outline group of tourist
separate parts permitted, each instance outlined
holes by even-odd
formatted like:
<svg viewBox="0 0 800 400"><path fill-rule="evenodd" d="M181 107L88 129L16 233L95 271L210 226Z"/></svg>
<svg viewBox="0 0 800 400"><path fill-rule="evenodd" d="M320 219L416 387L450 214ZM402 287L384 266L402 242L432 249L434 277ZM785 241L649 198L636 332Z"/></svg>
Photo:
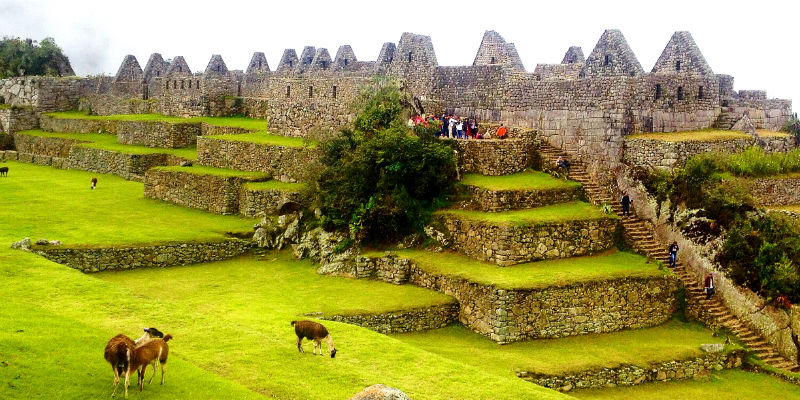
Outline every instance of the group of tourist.
<svg viewBox="0 0 800 400"><path fill-rule="evenodd" d="M438 126L436 137L445 139L488 139L492 136L504 140L507 136L507 128L502 124L495 130L493 134L486 131L480 132L477 118L472 117L468 118L452 115L442 114L441 117L419 115L409 118L408 122L409 128L417 125L434 126Z"/></svg>

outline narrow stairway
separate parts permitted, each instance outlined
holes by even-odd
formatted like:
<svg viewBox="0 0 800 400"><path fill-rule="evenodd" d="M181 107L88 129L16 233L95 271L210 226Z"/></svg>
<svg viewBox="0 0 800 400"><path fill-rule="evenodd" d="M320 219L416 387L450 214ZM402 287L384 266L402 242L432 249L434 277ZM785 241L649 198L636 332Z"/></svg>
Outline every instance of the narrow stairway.
<svg viewBox="0 0 800 400"><path fill-rule="evenodd" d="M585 163L546 143L541 143L539 152L543 160L555 160L560 156L568 157L571 165L568 177L582 184L590 202L596 205L609 204L615 213L620 216L625 230L633 241L633 246L636 250L644 252L648 256L665 264L669 262L667 247L657 242L652 232L641 219L634 215L627 217L622 217L621 204L613 198L609 190L600 186L588 173ZM734 333L739 339L745 345L767 364L773 367L793 372L800 372L800 365L780 355L772 345L759 335L757 331L742 322L731 313L718 296L706 301L703 287L689 271L678 260L677 267L673 270L687 289L687 297L691 296L691 300L702 305L717 323Z"/></svg>

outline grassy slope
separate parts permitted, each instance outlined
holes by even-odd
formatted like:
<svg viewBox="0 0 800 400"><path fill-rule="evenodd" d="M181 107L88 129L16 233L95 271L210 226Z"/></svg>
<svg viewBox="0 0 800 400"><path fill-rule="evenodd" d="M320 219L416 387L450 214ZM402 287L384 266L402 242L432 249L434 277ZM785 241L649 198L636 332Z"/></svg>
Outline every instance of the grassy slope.
<svg viewBox="0 0 800 400"><path fill-rule="evenodd" d="M653 263L647 264L645 258L635 254L613 251L607 252L600 255L534 262L507 267L501 267L491 263L481 262L459 254L451 253L439 253L417 250L401 250L397 252L398 257L412 259L421 268L432 273L462 278L478 283L510 289L538 288L625 277L646 277L662 275L669 272L662 271ZM379 256L382 254L375 253L370 256Z"/></svg>
<svg viewBox="0 0 800 400"><path fill-rule="evenodd" d="M156 148L144 146L127 145L118 143L116 135L102 134L60 133L46 132L39 130L30 130L16 133L17 134L45 137L50 137L80 140L88 143L81 144L81 146L106 150L127 154L169 154L196 161L197 155L196 147L178 148Z"/></svg>
<svg viewBox="0 0 800 400"><path fill-rule="evenodd" d="M465 174L461 182L462 184L480 187L492 190L541 190L571 188L581 185L577 182L557 179L546 173L536 171L529 170L515 174L498 176L488 176L477 174Z"/></svg>
<svg viewBox="0 0 800 400"><path fill-rule="evenodd" d="M251 230L255 220L236 216L223 216L177 206L171 203L143 198L143 184L124 180L120 177L73 170L63 170L24 163L8 162L10 169L8 178L0 178L0 192L3 198L3 208L0 219L8 219L1 225L5 242L0 244L0 248L5 248L13 241L24 237L57 239L67 244L95 244L190 240L220 238L224 232ZM89 189L91 177L100 177L96 190Z"/></svg>
<svg viewBox="0 0 800 400"><path fill-rule="evenodd" d="M720 140L743 139L751 138L746 133L735 131L714 130L713 129L703 130L680 132L662 133L643 133L626 136L626 140L639 139L646 139L659 140L671 142L690 141L715 141Z"/></svg>
<svg viewBox="0 0 800 400"><path fill-rule="evenodd" d="M786 132L782 132L778 131L779 132L763 129L757 129L756 132L759 136L763 137L774 138L785 138L790 136L790 134Z"/></svg>
<svg viewBox="0 0 800 400"><path fill-rule="evenodd" d="M697 380L690 380L662 383L651 383L630 387L611 388L599 390L583 390L570 392L570 395L583 399L607 400L614 399L626 400L633 399L664 400L689 399L740 400L769 399L791 400L800 399L800 388L796 385L782 381L764 374L754 374L742 371L730 371L714 372L709 379Z"/></svg>
<svg viewBox="0 0 800 400"><path fill-rule="evenodd" d="M197 165L194 165L190 167L172 166L166 166L154 167L153 169L164 171L171 171L182 172L199 175L209 175L225 177L241 177L241 178L257 180L269 179L271 175L261 172L235 170L231 169L219 168Z"/></svg>
<svg viewBox="0 0 800 400"><path fill-rule="evenodd" d="M666 324L652 328L586 335L557 339L539 340L500 345L461 326L454 326L430 331L392 335L397 339L440 355L494 371L499 374L523 371L554 375L578 371L617 367L621 365L635 365L646 367L651 363L701 356L700 344L722 342L722 338L713 337L712 332L698 324L672 321Z"/></svg>
<svg viewBox="0 0 800 400"><path fill-rule="evenodd" d="M452 209L436 212L440 214L447 214L466 219L491 223L502 224L514 224L519 225L538 224L584 220L607 219L617 219L617 215L604 213L601 208L584 202L570 202L547 206L529 209L494 213L488 213L477 211L473 211Z"/></svg>
<svg viewBox="0 0 800 400"><path fill-rule="evenodd" d="M312 263L293 260L287 253L274 253L265 261L247 259L192 266L87 275L30 254L8 249L7 244L23 236L59 238L68 242L122 242L214 236L222 223L252 225L252 220L213 215L141 199L142 184L108 176L11 162L11 176L0 180L5 202L0 224L7 228L0 233L0 271L4 299L3 313L25 330L39 331L43 337L13 337L14 332L2 330L0 359L11 360L8 366L0 364L0 399L31 398L31 392L42 398L98 398L97 393L110 393L111 372L100 354L106 340L120 331L135 337L142 326L156 326L174 335L166 387L150 386L143 395L164 398L254 398L242 386L272 398L346 398L368 385L380 382L399 387L415 398L565 398L559 394L510 377L500 376L442 357L362 328L328 321L340 352L336 359L297 354L289 321L306 312L381 311L449 301L446 296L409 286L318 276ZM100 176L99 188L90 192L86 184L91 176ZM8 356L6 349L42 349ZM87 340L85 344L67 346L76 335ZM53 378L64 369L78 372Z"/></svg>

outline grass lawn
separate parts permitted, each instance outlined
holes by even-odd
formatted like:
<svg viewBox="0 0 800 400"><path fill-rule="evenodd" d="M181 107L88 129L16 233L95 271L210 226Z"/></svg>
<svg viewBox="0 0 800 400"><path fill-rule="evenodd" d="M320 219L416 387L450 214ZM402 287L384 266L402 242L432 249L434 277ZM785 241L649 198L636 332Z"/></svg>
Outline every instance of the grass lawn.
<svg viewBox="0 0 800 400"><path fill-rule="evenodd" d="M290 192L298 192L306 186L302 183L291 183L274 180L270 180L261 182L249 182L244 184L244 189L253 191L264 190L276 190Z"/></svg>
<svg viewBox="0 0 800 400"><path fill-rule="evenodd" d="M68 244L110 244L197 240L222 238L225 232L250 231L256 220L237 216L223 216L183 207L166 202L143 198L143 183L134 182L112 175L72 170L66 170L10 161L4 164L10 168L8 177L0 178L0 191L3 201L3 209L0 215L1 237L0 248L7 248L11 243L24 237L56 239ZM97 189L89 190L91 177L99 177Z"/></svg>
<svg viewBox="0 0 800 400"><path fill-rule="evenodd" d="M522 225L541 224L576 221L582 220L615 219L619 218L614 214L606 214L600 207L584 202L570 202L529 209L492 213L477 211L450 209L440 211L436 214L445 214L469 220L508 225Z"/></svg>
<svg viewBox="0 0 800 400"><path fill-rule="evenodd" d="M460 325L429 331L390 335L404 342L446 357L503 374L512 374L517 371L525 371L542 374L555 375L605 368L614 368L623 365L634 365L645 367L652 363L696 357L703 354L699 347L702 343L720 343L725 339L713 337L712 332L699 324L681 322L674 320L657 327L608 333L583 335L557 339L545 339L501 345Z"/></svg>
<svg viewBox="0 0 800 400"><path fill-rule="evenodd" d="M465 174L461 180L461 184L475 186L496 191L531 190L566 189L569 188L579 187L580 183L572 181L565 181L554 177L546 173L538 171L528 170L516 174L497 176L488 176L477 174Z"/></svg>
<svg viewBox="0 0 800 400"><path fill-rule="evenodd" d="M662 383L649 383L637 386L573 391L568 394L581 399L590 399L594 400L617 399L623 400L636 399L661 400L692 399L737 400L755 400L760 399L767 400L782 399L791 400L800 399L800 389L797 385L783 381L765 374L755 374L738 370L727 370L713 373L708 379L694 380L686 380Z"/></svg>
<svg viewBox="0 0 800 400"><path fill-rule="evenodd" d="M0 374L0 399L92 399L110 395L113 374L101 354L107 339L120 332L136 337L144 326L154 326L173 335L165 386L147 386L142 398L322 399L347 398L369 385L380 383L398 387L417 399L479 398L504 399L532 398L559 399L568 397L509 376L500 376L356 326L326 321L339 351L336 359L297 353L291 321L309 312L337 313L378 312L419 307L453 301L447 296L412 286L316 275L316 264L296 260L288 252L268 254L264 259L250 256L221 262L163 269L156 268L88 275L29 253L9 249L7 244L24 236L60 239L68 243L118 243L186 240L216 236L227 228L251 227L254 220L216 215L141 198L142 184L111 176L10 162L10 177L0 179L0 192L5 200L0 218L0 284L4 298L0 311ZM92 176L100 176L99 187L91 192L87 184Z"/></svg>
<svg viewBox="0 0 800 400"><path fill-rule="evenodd" d="M411 259L421 268L431 273L466 279L472 282L508 289L532 289L567 285L577 283L627 277L650 277L663 275L669 273L658 268L655 263L647 263L645 258L636 254L621 252L614 250L597 255L553 260L549 260L520 264L508 267L501 267L491 263L478 261L460 254L448 252L439 253L421 250L401 250L396 252L398 257ZM382 253L366 253L367 256L382 256Z"/></svg>
<svg viewBox="0 0 800 400"><path fill-rule="evenodd" d="M16 133L17 134L36 136L79 140L87 142L79 145L81 146L106 150L127 154L169 154L196 161L197 155L196 147L176 148L156 148L144 146L119 144L115 135L103 134L60 133L45 132L40 130L30 130Z"/></svg>
<svg viewBox="0 0 800 400"><path fill-rule="evenodd" d="M245 171L196 165L192 165L191 167L171 166L163 166L155 167L152 169L163 171L169 171L182 172L199 175L208 175L226 177L238 177L250 180L261 180L270 179L271 175L263 172Z"/></svg>
<svg viewBox="0 0 800 400"><path fill-rule="evenodd" d="M693 141L715 141L752 138L744 132L707 129L703 130L681 132L661 133L643 133L626 136L626 140L641 139L648 139L672 142Z"/></svg>

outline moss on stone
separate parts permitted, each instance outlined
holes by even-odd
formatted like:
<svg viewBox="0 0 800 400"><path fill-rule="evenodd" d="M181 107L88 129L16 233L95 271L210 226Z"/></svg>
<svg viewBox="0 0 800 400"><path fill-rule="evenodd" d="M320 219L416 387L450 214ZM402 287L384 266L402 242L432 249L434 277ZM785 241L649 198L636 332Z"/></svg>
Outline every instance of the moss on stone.
<svg viewBox="0 0 800 400"><path fill-rule="evenodd" d="M275 190L291 192L298 192L304 188L304 184L300 183L290 183L272 179L267 181L259 182L250 182L245 184L244 187L245 190L255 191L260 190Z"/></svg>
<svg viewBox="0 0 800 400"><path fill-rule="evenodd" d="M700 130L680 132L654 133L643 133L626 136L626 140L648 139L653 140L657 140L671 142L698 141L718 141L738 139L749 139L753 137L743 132L721 130L707 129L705 130Z"/></svg>
<svg viewBox="0 0 800 400"><path fill-rule="evenodd" d="M207 175L225 177L236 177L248 180L265 180L270 178L269 174L261 172L245 171L211 167L196 165L190 167L172 166L153 167L154 170L180 172L201 175Z"/></svg>

